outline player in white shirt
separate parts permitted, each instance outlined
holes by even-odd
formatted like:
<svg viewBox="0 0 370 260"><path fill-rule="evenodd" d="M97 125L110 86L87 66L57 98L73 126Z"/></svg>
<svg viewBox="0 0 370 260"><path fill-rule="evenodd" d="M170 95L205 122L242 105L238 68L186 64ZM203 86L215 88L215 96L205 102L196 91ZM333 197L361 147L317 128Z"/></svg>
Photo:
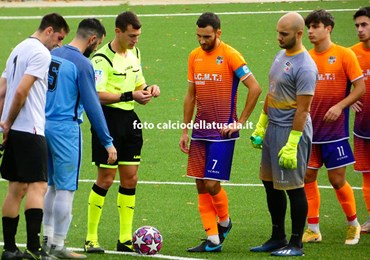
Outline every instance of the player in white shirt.
<svg viewBox="0 0 370 260"><path fill-rule="evenodd" d="M40 232L43 213L43 201L47 186L47 148L44 134L46 93L48 84L48 72L51 59L50 50L59 46L69 31L69 27L63 17L54 12L43 17L37 31L16 46L10 55L6 63L6 67L0 78L0 107L1 119L0 126L3 132L3 140L2 144L5 149L3 159L0 167L1 177L9 181L7 194L2 206L2 221L4 245L1 259L52 259L40 248ZM24 205L27 236L27 250L22 254L16 245L15 238L19 220L19 213L21 202L27 193Z"/></svg>

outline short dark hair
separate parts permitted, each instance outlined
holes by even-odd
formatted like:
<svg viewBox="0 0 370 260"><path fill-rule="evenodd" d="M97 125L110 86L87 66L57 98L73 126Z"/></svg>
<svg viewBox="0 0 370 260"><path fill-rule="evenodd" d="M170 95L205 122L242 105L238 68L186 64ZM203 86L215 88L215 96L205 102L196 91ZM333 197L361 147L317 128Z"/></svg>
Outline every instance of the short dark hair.
<svg viewBox="0 0 370 260"><path fill-rule="evenodd" d="M362 16L368 16L366 17L370 18L370 7L364 7L362 8L361 8L354 14L353 19L357 19L355 18Z"/></svg>
<svg viewBox="0 0 370 260"><path fill-rule="evenodd" d="M123 32L127 30L128 25L132 25L133 28L137 30L141 28L141 24L137 16L137 15L132 12L128 11L127 11L118 15L116 19L115 24L116 28L118 28Z"/></svg>
<svg viewBox="0 0 370 260"><path fill-rule="evenodd" d="M325 27L330 26L331 26L333 29L335 24L334 17L328 12L326 10L321 9L319 10L315 10L310 13L310 15L309 13L305 19L305 24L307 28L311 23L317 24L322 23L323 23Z"/></svg>
<svg viewBox="0 0 370 260"><path fill-rule="evenodd" d="M219 18L215 13L209 12L205 12L199 17L196 23L196 25L200 28L204 28L208 26L210 26L215 30L217 30L221 28L221 22Z"/></svg>
<svg viewBox="0 0 370 260"><path fill-rule="evenodd" d="M86 18L88 19L83 19L79 24L77 31L77 35L81 36L83 38L87 38L93 35L95 35L98 37L96 38L101 38L106 35L106 31L104 26L103 25L98 19L94 18Z"/></svg>
<svg viewBox="0 0 370 260"><path fill-rule="evenodd" d="M60 14L56 13L51 13L46 15L42 18L42 19L40 24L38 30L43 31L48 27L52 27L55 33L56 32L60 32L63 30L68 34L70 30L70 29L67 23L63 17Z"/></svg>

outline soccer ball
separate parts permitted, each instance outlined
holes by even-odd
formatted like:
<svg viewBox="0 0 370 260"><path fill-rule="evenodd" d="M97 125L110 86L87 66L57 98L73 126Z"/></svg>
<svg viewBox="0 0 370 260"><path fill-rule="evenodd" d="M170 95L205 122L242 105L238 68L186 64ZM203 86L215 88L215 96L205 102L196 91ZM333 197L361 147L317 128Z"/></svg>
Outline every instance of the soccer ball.
<svg viewBox="0 0 370 260"><path fill-rule="evenodd" d="M159 252L162 247L162 243L163 241L162 236L159 231L155 228L151 226L143 226L139 228L133 233L133 236L132 240L134 249L137 253L145 255L153 255Z"/></svg>

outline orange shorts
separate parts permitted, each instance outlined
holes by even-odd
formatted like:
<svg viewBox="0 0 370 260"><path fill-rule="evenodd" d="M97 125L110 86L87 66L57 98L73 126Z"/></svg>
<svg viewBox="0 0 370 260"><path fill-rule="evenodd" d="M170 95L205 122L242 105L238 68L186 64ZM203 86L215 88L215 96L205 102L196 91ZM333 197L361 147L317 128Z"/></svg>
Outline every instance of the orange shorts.
<svg viewBox="0 0 370 260"><path fill-rule="evenodd" d="M354 166L354 170L358 172L370 172L370 139L366 139L358 137L359 136L354 135L354 154L356 162L355 162Z"/></svg>

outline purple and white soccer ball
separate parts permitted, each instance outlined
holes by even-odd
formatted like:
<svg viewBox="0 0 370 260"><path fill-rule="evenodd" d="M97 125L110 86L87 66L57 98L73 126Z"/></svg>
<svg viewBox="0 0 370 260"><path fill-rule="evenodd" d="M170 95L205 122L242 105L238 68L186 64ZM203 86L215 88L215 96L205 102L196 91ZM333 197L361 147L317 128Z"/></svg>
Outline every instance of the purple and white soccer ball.
<svg viewBox="0 0 370 260"><path fill-rule="evenodd" d="M162 247L163 240L162 236L159 231L155 228L151 226L143 226L139 228L133 233L133 237L132 239L134 251L135 251L140 254L147 255L153 255L159 252Z"/></svg>

